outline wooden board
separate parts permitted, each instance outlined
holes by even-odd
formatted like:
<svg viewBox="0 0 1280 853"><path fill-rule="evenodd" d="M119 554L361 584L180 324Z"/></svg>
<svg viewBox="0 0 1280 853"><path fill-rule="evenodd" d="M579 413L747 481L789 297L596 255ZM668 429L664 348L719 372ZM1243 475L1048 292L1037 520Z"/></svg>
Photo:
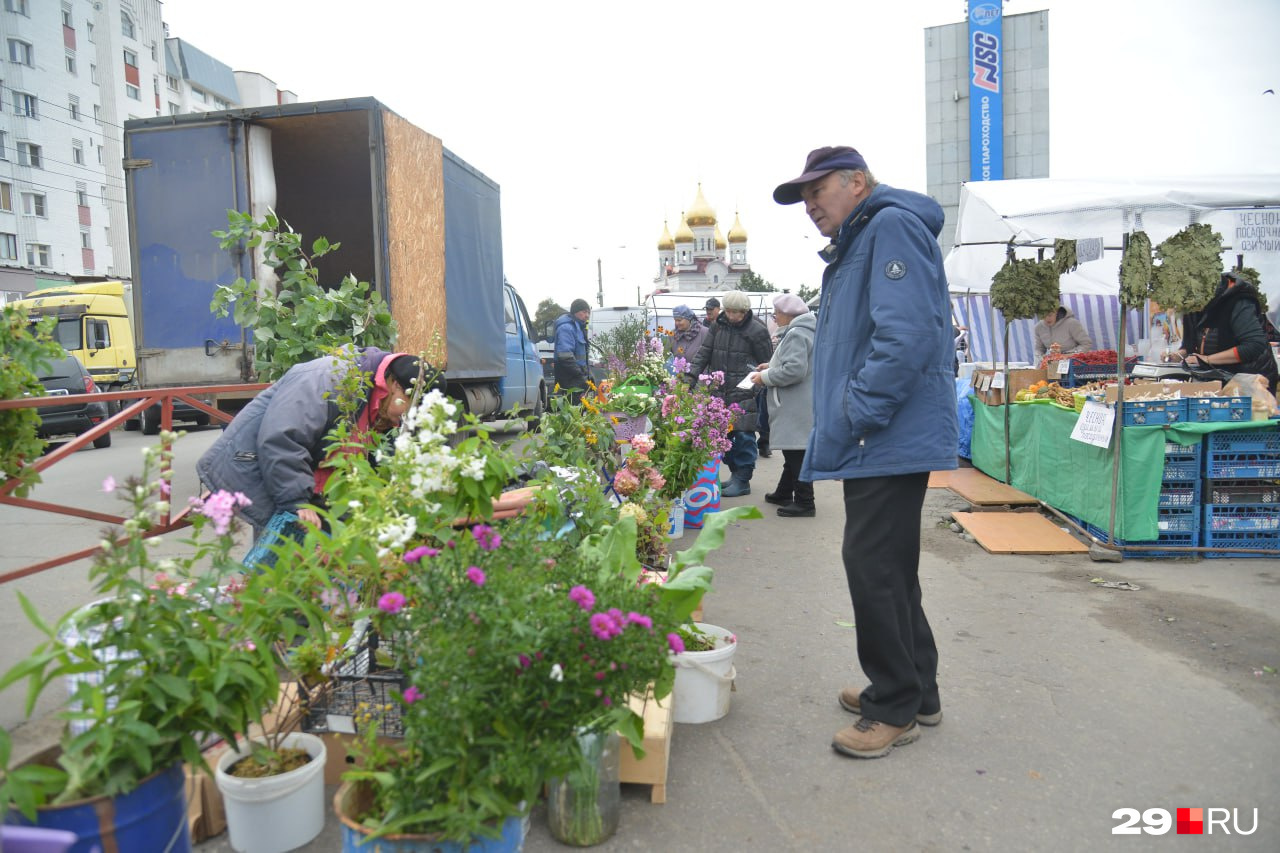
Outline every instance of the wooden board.
<svg viewBox="0 0 1280 853"><path fill-rule="evenodd" d="M949 486L951 475L955 473L954 471L937 471L929 473L928 488L945 488Z"/></svg>
<svg viewBox="0 0 1280 853"><path fill-rule="evenodd" d="M651 691L642 696L636 695L629 700L631 709L642 716L644 721L644 737L642 747L645 752L644 759L637 760L630 746L624 741L621 745L620 782L651 785L651 803L661 804L666 802L666 786L673 724L672 703L674 698L670 694L661 703L654 699Z"/></svg>
<svg viewBox="0 0 1280 853"><path fill-rule="evenodd" d="M1088 553L1088 546L1064 531L1043 515L1027 512L953 512L952 516L987 552L995 554L1039 554Z"/></svg>
<svg viewBox="0 0 1280 853"><path fill-rule="evenodd" d="M975 468L961 468L948 472L948 487L972 504L981 506L992 505L1035 505L1039 502L1033 497L1011 486L1001 483Z"/></svg>

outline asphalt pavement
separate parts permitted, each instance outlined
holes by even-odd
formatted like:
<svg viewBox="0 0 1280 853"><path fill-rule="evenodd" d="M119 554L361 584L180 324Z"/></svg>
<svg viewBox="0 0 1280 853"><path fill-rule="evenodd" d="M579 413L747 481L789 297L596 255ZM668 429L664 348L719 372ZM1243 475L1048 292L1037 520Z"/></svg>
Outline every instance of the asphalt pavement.
<svg viewBox="0 0 1280 853"><path fill-rule="evenodd" d="M855 657L852 614L839 557L843 513L838 483L818 483L815 519L780 519L763 499L781 470L780 454L760 462L750 496L725 502L761 506L766 518L737 525L714 559L715 587L705 600L705 619L737 633L736 686L727 717L712 723L674 727L666 804L651 805L647 787L624 785L620 829L598 850L725 851L750 850L1166 850L1179 843L1153 833L1117 834L1179 808L1222 809L1230 818L1188 844L1199 850L1280 850L1280 561L1272 559L1092 562L1085 556L993 556L949 529L947 514L968 505L948 490L930 489L924 512L921 575L925 605L939 646L944 722L878 761L844 758L829 747L833 733L853 720L835 701L841 687L863 683ZM85 564L74 564L0 587L0 666L7 667L36 641L13 597L22 588L50 618L88 599ZM94 539L99 524L4 507L0 509L0 572ZM47 473L44 501L63 494L92 502L102 477L136 470L141 435L118 432L110 450L84 450ZM556 850L540 806L531 819L527 851ZM180 479L213 435L197 431L178 444ZM16 741L26 748L54 736L48 721L17 727ZM0 694L0 720L11 729L21 717L21 691ZM307 850L336 850L341 844L332 814L323 833ZM1140 590L1107 589L1090 580L1128 580ZM231 850L225 835L197 846L207 852ZM1137 810L1132 821L1118 810Z"/></svg>

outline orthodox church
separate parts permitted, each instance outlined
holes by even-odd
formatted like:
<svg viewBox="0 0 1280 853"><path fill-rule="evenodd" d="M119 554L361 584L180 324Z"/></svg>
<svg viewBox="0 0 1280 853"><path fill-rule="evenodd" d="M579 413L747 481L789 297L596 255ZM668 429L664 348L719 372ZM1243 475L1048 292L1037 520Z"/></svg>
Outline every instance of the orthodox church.
<svg viewBox="0 0 1280 853"><path fill-rule="evenodd" d="M682 214L673 238L666 221L658 245L658 274L654 280L658 290L668 292L731 290L736 289L743 274L751 269L747 260L747 234L735 212L735 220L726 237L722 234L715 212L706 200L699 183L695 200L691 208Z"/></svg>

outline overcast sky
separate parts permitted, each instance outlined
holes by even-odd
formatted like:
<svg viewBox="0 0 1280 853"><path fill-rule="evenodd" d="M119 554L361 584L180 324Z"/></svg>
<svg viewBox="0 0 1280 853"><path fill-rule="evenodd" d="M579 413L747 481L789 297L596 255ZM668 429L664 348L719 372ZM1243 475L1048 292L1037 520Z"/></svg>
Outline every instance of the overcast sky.
<svg viewBox="0 0 1280 853"><path fill-rule="evenodd" d="M602 258L606 304L634 304L638 287L647 294L657 270L656 247L665 218L673 231L700 183L726 233L737 210L748 233L751 268L782 289L821 282L820 239L799 207L779 207L770 199L774 185L799 173L810 148L844 143L858 147L881 182L925 191L924 28L964 20L963 0L731 3L696 0L668 3L362 0L166 0L163 14L171 33L238 70L258 71L306 101L370 95L441 140L449 148L501 185L506 273L533 312L541 298L596 300L596 257ZM1262 94L1280 87L1280 1L1266 0L1071 0L1067 2L1007 1L1005 16L1049 8L1052 178L1280 173L1280 95Z"/></svg>

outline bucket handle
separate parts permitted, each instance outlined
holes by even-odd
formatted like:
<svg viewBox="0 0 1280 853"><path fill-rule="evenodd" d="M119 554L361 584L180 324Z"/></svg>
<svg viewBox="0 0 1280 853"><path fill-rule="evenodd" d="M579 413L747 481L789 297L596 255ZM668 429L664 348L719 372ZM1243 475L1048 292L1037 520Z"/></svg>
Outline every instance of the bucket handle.
<svg viewBox="0 0 1280 853"><path fill-rule="evenodd" d="M736 666L731 664L730 669L726 674L722 675L713 671L705 665L694 659L687 659L680 662L682 666L686 666L697 670L721 683L733 683L736 677Z"/></svg>

